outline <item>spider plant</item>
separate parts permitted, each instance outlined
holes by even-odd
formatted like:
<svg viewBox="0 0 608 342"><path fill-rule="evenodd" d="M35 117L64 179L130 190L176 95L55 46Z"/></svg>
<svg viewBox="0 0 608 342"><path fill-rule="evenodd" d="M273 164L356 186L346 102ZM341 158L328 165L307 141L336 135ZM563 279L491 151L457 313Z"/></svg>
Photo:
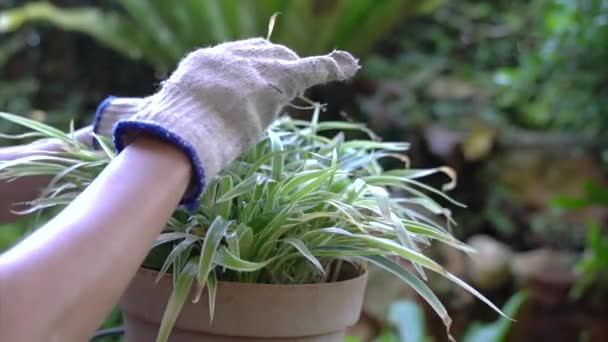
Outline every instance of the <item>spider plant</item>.
<svg viewBox="0 0 608 342"><path fill-rule="evenodd" d="M177 210L154 245L143 266L159 270L159 278L170 271L175 285L163 319L158 339L165 342L192 286L200 296L204 287L208 289L211 316L218 281L294 284L329 282L339 278L341 265L349 262L363 272L367 263L374 264L402 279L425 299L442 319L448 329L451 321L446 309L425 282L427 271L437 272L472 293L500 313L499 309L473 288L422 253L420 247L437 241L467 253L473 252L469 247L452 236L451 232L432 218L437 215L444 216L449 227L450 213L435 198L460 206L442 191L424 184L420 179L432 174L443 173L451 179L443 188L448 189L455 185L455 175L448 168L410 169L404 154L409 145L402 142L381 142L363 125L346 122L318 122L320 107L317 106L311 122L282 118L267 130L265 137L214 179L210 180L196 212ZM0 163L0 180L33 175L55 176L40 198L32 202L28 213L68 204L88 185L115 156L107 138L97 137L103 150L96 151L57 129L22 117L0 113L0 117L31 129L30 136L53 138L65 141L65 149L59 152L36 155ZM396 159L405 165L401 169L384 170L379 161L386 158ZM364 135L365 139L345 139L346 133ZM404 267L405 260L414 266L415 273Z"/></svg>

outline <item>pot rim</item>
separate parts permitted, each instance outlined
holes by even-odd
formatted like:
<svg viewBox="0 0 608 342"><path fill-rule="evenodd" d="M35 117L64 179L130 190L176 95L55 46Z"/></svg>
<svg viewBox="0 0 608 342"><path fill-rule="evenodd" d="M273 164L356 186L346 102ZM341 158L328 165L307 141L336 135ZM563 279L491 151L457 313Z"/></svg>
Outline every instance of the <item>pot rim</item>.
<svg viewBox="0 0 608 342"><path fill-rule="evenodd" d="M368 270L365 269L356 276L348 279L331 282L296 284L279 284L257 283L249 283L229 281L218 281L218 287L221 283L222 288L228 286L238 288L238 287L245 288L267 288L304 287L317 287L334 286L340 284L346 284L350 282L355 282L363 278L368 276ZM160 271L140 266L137 272L142 273L146 276L154 276L155 279ZM161 278L153 282L156 284L164 280L172 280L173 274L168 272L161 277Z"/></svg>

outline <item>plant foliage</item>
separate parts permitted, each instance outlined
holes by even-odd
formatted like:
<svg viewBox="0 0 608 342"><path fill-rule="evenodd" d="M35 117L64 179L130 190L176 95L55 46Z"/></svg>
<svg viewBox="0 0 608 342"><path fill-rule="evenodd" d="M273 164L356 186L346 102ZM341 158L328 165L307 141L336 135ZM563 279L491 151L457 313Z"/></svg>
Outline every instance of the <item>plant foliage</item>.
<svg viewBox="0 0 608 342"><path fill-rule="evenodd" d="M471 252L470 248L453 237L449 231L434 220L434 216L443 215L450 222L449 212L434 197L457 204L442 192L421 183L420 178L436 173L444 173L450 177L449 188L455 184L454 176L448 169L440 168L424 170L408 168L384 170L378 161L387 158L406 160L402 154L408 147L407 143L379 142L363 125L343 122L318 122L320 107L317 105L312 122L283 118L271 127L264 138L208 184L198 211L191 213L178 209L154 245L144 266L160 270L159 276L171 272L175 278L175 287L164 317L158 340L165 341L191 288L197 289L199 296L207 285L212 314L217 281L294 284L327 282L338 279L342 263L351 263L363 271L365 262L370 262L399 277L417 291L441 317L448 328L451 321L445 308L424 281L426 271L437 272L469 291L499 312L497 308L474 289L452 274L422 252L420 247L437 240L465 252ZM96 152L55 128L14 115L0 114L1 118L26 126L40 135L65 141L65 151L36 155L0 163L0 179L11 179L31 175L50 175L55 176L48 188L27 212L69 204L114 157L107 138L97 137L103 148ZM345 131L371 135L364 139L345 139ZM406 262L414 265L417 275L405 267ZM390 190L399 190L397 196Z"/></svg>

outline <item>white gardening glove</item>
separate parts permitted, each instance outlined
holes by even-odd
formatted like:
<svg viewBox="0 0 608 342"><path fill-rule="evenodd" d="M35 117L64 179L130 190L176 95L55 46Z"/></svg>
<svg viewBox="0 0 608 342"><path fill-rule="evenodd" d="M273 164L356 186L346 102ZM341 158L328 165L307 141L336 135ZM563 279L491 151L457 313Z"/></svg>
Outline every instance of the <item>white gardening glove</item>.
<svg viewBox="0 0 608 342"><path fill-rule="evenodd" d="M262 136L265 129L275 120L281 109L309 87L333 81L341 81L352 77L359 68L358 61L347 52L335 51L327 55L302 58L285 46L274 44L265 39L258 38L226 43L214 47L195 50L182 60L173 74L163 83L159 92L147 98L147 103L139 108L136 114L127 119L120 120L114 125L113 134L114 143L119 153L140 133L152 134L176 145L188 155L193 165L193 179L182 203L194 210L197 206L197 201L205 185L205 178L210 179L235 159Z"/></svg>
<svg viewBox="0 0 608 342"><path fill-rule="evenodd" d="M115 123L122 119L127 119L131 117L146 106L149 101L149 98L136 98L108 96L98 105L92 127L93 133L103 136L110 136Z"/></svg>

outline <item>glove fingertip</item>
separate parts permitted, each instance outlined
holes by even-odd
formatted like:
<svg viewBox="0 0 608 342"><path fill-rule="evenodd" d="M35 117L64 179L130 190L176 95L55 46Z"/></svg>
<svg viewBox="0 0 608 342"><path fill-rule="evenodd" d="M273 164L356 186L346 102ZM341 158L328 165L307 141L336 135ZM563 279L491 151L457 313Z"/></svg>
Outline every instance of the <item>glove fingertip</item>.
<svg viewBox="0 0 608 342"><path fill-rule="evenodd" d="M351 54L345 51L339 50L335 50L327 56L332 58L338 65L344 76L339 80L345 80L353 77L360 68L359 61Z"/></svg>

